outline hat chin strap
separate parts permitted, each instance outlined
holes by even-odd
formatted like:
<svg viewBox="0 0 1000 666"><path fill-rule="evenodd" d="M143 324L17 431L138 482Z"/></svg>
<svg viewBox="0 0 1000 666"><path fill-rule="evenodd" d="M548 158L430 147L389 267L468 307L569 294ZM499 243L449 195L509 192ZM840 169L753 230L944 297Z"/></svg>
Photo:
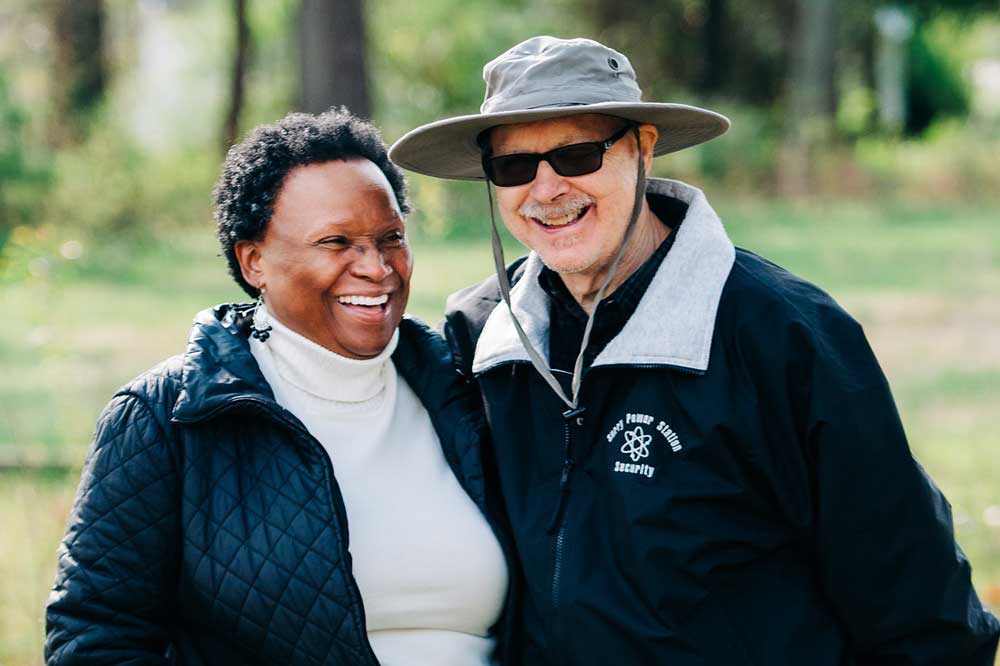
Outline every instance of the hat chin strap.
<svg viewBox="0 0 1000 666"><path fill-rule="evenodd" d="M532 364L549 386L568 407L566 414L575 413L579 405L579 393L582 377L584 356L590 337L596 312L608 286L616 273L632 235L642 208L642 202L645 191L645 171L638 127L633 124L638 150L636 189L630 218L621 244L605 278L594 299L594 305L589 314L581 344L574 366L571 384L571 397L568 397L560 384L551 371L546 360L541 355L530 341L513 311L510 298L510 284L507 274L503 248L495 220L492 192L489 180L486 181L490 208L492 247L496 271L502 298L506 305L519 338L527 353Z"/></svg>

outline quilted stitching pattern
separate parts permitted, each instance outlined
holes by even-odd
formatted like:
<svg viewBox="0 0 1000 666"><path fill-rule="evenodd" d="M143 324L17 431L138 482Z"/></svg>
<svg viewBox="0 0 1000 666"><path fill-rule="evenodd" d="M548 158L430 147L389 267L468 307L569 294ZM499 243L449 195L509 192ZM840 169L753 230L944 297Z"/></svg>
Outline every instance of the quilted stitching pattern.
<svg viewBox="0 0 1000 666"><path fill-rule="evenodd" d="M142 659L144 663L166 663L162 656L169 640L164 628L171 608L167 592L173 587L179 507L176 502L177 471L162 445L162 430L145 404L125 393L114 398L103 413L91 451L87 458L65 538L59 549L58 573L46 615L50 628L45 650L50 663L96 664L123 663L132 659ZM113 628L114 640L93 641L103 626Z"/></svg>
<svg viewBox="0 0 1000 666"><path fill-rule="evenodd" d="M247 393L259 374L246 345L233 345L233 330L200 316L187 353L145 374L117 394L102 414L60 552L57 579L48 605L46 655L49 664L169 663L374 664L365 634L363 610L352 576L343 505L328 456L297 420L271 400L266 385ZM468 392L454 389L462 383L438 370L449 367L446 348L422 326L411 322L404 327L413 357L400 368L432 414L448 459L471 496L483 507L483 486L477 446L481 421L470 409ZM198 415L191 423L171 423L170 415L180 395L204 395L212 407L199 416L197 405L188 404L189 413ZM236 378L236 394L220 395L218 386L192 386L211 377Z"/></svg>
<svg viewBox="0 0 1000 666"><path fill-rule="evenodd" d="M60 552L59 576L50 606L49 663L118 663L132 657L161 661L169 639L163 628L173 623L172 613L199 618L216 633L231 637L244 651L264 657L266 663L326 664L367 662L357 610L348 593L348 568L341 555L340 532L334 516L324 460L305 452L293 435L256 416L218 420L180 432L180 448L184 453L180 474L167 454L165 435L145 405L133 395L117 396L105 412L86 468L68 533ZM90 640L101 647L93 653L83 649ZM176 605L169 592L178 589Z"/></svg>
<svg viewBox="0 0 1000 666"><path fill-rule="evenodd" d="M184 544L181 583L185 605L212 618L213 628L237 637L241 645L275 663L364 663L366 650L360 632L361 617L348 591L349 564L341 557L341 535L331 497L326 462L304 442L297 441L287 431L275 430L269 419L244 413L239 419L218 419L201 427L198 434L217 445L187 447L182 502Z"/></svg>

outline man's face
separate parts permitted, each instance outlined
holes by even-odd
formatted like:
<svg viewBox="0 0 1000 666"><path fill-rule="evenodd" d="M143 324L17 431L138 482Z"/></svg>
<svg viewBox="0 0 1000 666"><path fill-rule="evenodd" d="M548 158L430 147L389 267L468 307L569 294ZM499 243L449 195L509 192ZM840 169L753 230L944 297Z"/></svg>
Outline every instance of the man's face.
<svg viewBox="0 0 1000 666"><path fill-rule="evenodd" d="M632 210L636 181L637 155L634 134L630 132L604 154L602 167L594 173L566 178L558 175L546 161L539 162L535 179L524 185L496 188L498 207L505 225L514 237L538 254L546 266L561 274L579 273L598 274L609 266L622 240ZM491 132L492 155L496 156L517 153L540 153L566 145L607 139L624 125L624 120L603 115L591 114L496 127Z"/></svg>

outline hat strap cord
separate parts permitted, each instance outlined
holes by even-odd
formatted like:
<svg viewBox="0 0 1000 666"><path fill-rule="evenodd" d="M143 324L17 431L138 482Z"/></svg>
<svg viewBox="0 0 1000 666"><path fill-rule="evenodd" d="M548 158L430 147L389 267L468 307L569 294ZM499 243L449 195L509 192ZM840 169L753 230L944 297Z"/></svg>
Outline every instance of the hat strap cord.
<svg viewBox="0 0 1000 666"><path fill-rule="evenodd" d="M501 296L508 309L514 327L531 363L556 394L568 407L567 413L577 413L585 352L589 342L597 309L617 270L637 224L645 191L645 170L638 128L633 125L638 151L636 189L630 218L621 244L606 276L594 299L584 331L580 349L575 362L571 384L572 398L568 397L546 362L528 338L512 308L510 296L510 282L507 274L503 248L496 223L491 186L488 179L486 183L490 210L492 250Z"/></svg>

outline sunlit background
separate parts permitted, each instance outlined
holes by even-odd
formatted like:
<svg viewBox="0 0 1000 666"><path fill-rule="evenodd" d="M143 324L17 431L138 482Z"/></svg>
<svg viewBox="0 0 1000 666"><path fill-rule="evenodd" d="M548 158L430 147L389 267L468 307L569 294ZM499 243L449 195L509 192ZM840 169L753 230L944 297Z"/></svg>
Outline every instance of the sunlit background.
<svg viewBox="0 0 1000 666"><path fill-rule="evenodd" d="M735 241L820 284L862 322L890 380L915 454L952 501L958 538L973 564L975 585L986 602L1000 610L1000 174L1000 8L996 0L920 0L894 5L868 0L846 3L833 0L378 0L4 0L0 14L0 666L41 664L44 604L79 471L98 413L115 389L152 364L183 349L190 320L200 308L243 297L228 277L214 242L210 192L226 146L256 124L275 120L291 110L318 111L339 103L375 120L388 143L422 122L478 110L482 95L481 65L518 41L536 34L594 37L628 54L649 100L694 103L723 112L733 120L733 130L715 142L656 160L655 174L679 178L705 189ZM490 273L484 187L412 177L415 208L410 223L417 263L409 311L433 323L440 319L446 294Z"/></svg>

